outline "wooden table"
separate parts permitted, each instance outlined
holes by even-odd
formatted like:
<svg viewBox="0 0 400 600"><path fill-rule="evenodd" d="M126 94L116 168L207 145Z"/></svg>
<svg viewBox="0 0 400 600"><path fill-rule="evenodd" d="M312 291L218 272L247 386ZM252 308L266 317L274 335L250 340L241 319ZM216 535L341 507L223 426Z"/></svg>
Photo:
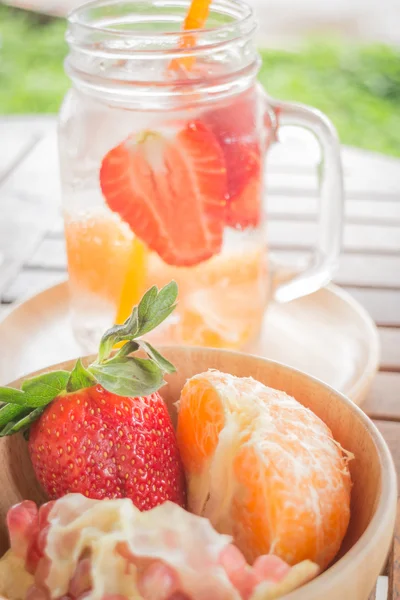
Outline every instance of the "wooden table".
<svg viewBox="0 0 400 600"><path fill-rule="evenodd" d="M400 160L348 148L343 148L346 196L346 219L343 254L335 281L349 291L370 313L378 326L382 350L380 370L363 407L383 434L393 454L397 470L400 475ZM66 279L66 264L61 213L55 123L55 117L27 117L0 119L0 256L0 317L25 297ZM297 258L306 254L314 238L316 230L317 188L315 169L318 151L313 142L297 139L287 130L288 143L276 148L270 158L268 181L269 236L272 249L283 258ZM378 581L376 593L370 598L400 600L400 523L398 523L394 549L385 574Z"/></svg>

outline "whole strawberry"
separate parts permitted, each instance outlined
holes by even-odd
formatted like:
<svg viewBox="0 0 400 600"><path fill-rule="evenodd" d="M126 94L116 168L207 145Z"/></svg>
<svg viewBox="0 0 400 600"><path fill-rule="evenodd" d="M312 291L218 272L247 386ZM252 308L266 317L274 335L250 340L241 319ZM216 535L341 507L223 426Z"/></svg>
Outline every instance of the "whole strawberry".
<svg viewBox="0 0 400 600"><path fill-rule="evenodd" d="M145 397L121 397L106 391L101 385L93 387L59 397L48 407L40 419L31 428L29 443L30 456L36 475L50 498L55 499L71 492L79 492L93 499L129 497L140 510L149 509L167 500L184 505L184 482L181 463L173 427L165 404L158 392Z"/></svg>
<svg viewBox="0 0 400 600"><path fill-rule="evenodd" d="M96 499L129 497L140 510L147 510L168 500L185 505L185 480L173 426L166 406L157 390L164 384L163 373L174 371L174 367L149 344L136 338L153 329L170 314L175 307L177 289L174 281L159 292L156 287L151 288L123 325L113 327L102 337L98 359L86 369L79 359L72 372L55 371L24 381L21 390L0 387L0 401L6 402L0 410L0 437L29 429L29 451L36 475L50 499L56 499L72 491ZM139 358L131 355L140 348L147 354L147 358ZM113 356L112 351L115 344L126 341L125 345Z"/></svg>

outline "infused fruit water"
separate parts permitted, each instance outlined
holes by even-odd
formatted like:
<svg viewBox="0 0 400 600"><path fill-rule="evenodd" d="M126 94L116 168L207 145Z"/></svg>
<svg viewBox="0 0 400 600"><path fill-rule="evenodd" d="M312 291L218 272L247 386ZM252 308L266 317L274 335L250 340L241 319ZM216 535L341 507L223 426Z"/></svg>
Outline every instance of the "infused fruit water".
<svg viewBox="0 0 400 600"><path fill-rule="evenodd" d="M262 210L263 172L262 165L265 149L269 142L264 127L256 86L218 102L196 103L189 108L152 112L123 110L89 99L73 108L80 112L82 127L74 145L74 154L66 152L72 143L65 143L62 159L64 187L65 225L70 285L76 330L85 331L80 340L88 349L97 342L101 331L114 322L123 322L146 289L153 284L162 285L172 279L177 281L180 290L178 309L156 334L165 342L235 348L241 348L257 334L268 298L265 231ZM71 134L67 121L61 121L60 138L76 135L76 124Z"/></svg>

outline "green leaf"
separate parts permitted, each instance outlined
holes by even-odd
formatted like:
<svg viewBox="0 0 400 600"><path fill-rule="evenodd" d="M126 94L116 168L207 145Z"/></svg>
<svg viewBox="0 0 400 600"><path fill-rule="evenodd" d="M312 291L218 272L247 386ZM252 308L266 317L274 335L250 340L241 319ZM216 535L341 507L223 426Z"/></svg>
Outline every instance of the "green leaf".
<svg viewBox="0 0 400 600"><path fill-rule="evenodd" d="M87 388L96 385L96 380L92 374L83 366L81 359L78 359L71 373L67 382L66 389L67 392L72 392Z"/></svg>
<svg viewBox="0 0 400 600"><path fill-rule="evenodd" d="M131 316L121 325L115 325L107 331L102 337L99 348L98 358L97 362L103 362L109 358L115 345L122 341L128 341L132 340L136 337L138 328L137 313L138 308L134 307Z"/></svg>
<svg viewBox="0 0 400 600"><path fill-rule="evenodd" d="M164 373L172 373L176 372L175 367L153 347L150 343L140 340L139 343L140 346L146 353L157 365Z"/></svg>
<svg viewBox="0 0 400 600"><path fill-rule="evenodd" d="M89 367L90 372L94 375L99 383L108 391L121 396L132 396L132 397L148 395L158 390L164 382L162 372L159 368L156 363L149 359L143 359L131 357L126 357L116 360L115 358L111 359L105 363L95 363Z"/></svg>
<svg viewBox="0 0 400 600"><path fill-rule="evenodd" d="M139 334L140 337L151 331L168 318L175 309L177 305L174 305L161 310L158 310L156 314L151 316L145 325L140 329Z"/></svg>
<svg viewBox="0 0 400 600"><path fill-rule="evenodd" d="M138 308L139 326L137 337L140 337L154 329L170 315L176 307L176 303L178 292L178 287L175 281L172 281L159 291L156 297L154 297L154 292L152 292L152 302L148 302L145 295ZM154 289L158 288L152 288L148 293ZM142 306L143 300L147 300L145 301Z"/></svg>
<svg viewBox="0 0 400 600"><path fill-rule="evenodd" d="M24 381L20 390L4 387L0 389L0 401L5 402L0 409L0 437L14 433L21 429L25 429L35 420L41 415L47 405L56 397L61 393L65 391L70 374L68 371L53 371L55 372L45 373Z"/></svg>
<svg viewBox="0 0 400 600"><path fill-rule="evenodd" d="M175 310L178 288L174 280L159 291L156 286L151 287L144 295L138 306L134 307L130 316L122 325L115 325L104 334L100 343L98 358L89 368L90 372L105 389L122 396L140 396L150 394L159 389L164 382L163 377L164 373L171 373L176 369L159 352L148 343L135 340L156 327ZM138 350L140 345L145 351L149 358L145 360L128 356ZM114 346L123 341L127 342L111 359L110 357Z"/></svg>
<svg viewBox="0 0 400 600"><path fill-rule="evenodd" d="M0 403L9 403L13 404L24 405L24 397L25 395L23 391L14 388L8 387L0 387Z"/></svg>
<svg viewBox="0 0 400 600"><path fill-rule="evenodd" d="M10 434L8 433L12 430L16 423L14 422L16 421L9 421L5 426L0 432L0 437L4 437Z"/></svg>
<svg viewBox="0 0 400 600"><path fill-rule="evenodd" d="M138 350L139 348L139 343L134 341L130 342L128 342L124 344L120 350L114 355L113 360L117 360L121 358L125 357Z"/></svg>
<svg viewBox="0 0 400 600"><path fill-rule="evenodd" d="M148 311L151 310L151 307L156 300L158 294L158 290L157 286L153 286L147 291L141 300L138 306L138 329L140 329L141 324L146 320Z"/></svg>
<svg viewBox="0 0 400 600"><path fill-rule="evenodd" d="M27 414L32 411L28 408L24 407L13 404L5 404L0 410L0 429L7 425L10 421L15 421L19 417L25 416Z"/></svg>
<svg viewBox="0 0 400 600"><path fill-rule="evenodd" d="M21 388L25 393L25 406L34 408L46 406L48 404L57 396L62 392L66 390L67 383L71 374L67 371L52 371L54 372L45 373L24 381Z"/></svg>
<svg viewBox="0 0 400 600"><path fill-rule="evenodd" d="M178 295L178 287L176 281L172 281L163 287L160 291L157 298L158 308L162 309L172 305L176 303Z"/></svg>
<svg viewBox="0 0 400 600"><path fill-rule="evenodd" d="M4 437L18 432L27 430L33 422L37 420L45 410L46 407L40 407L35 409L25 416L18 421L17 422L13 421L8 422L6 426L0 431L0 437Z"/></svg>
<svg viewBox="0 0 400 600"><path fill-rule="evenodd" d="M125 341L133 341L137 338L151 331L167 318L175 309L178 290L176 282L172 281L159 291L155 285L147 291L138 305L133 308L131 315L122 325L116 325L109 329L103 336L100 343L98 357L96 364L103 363L110 358L114 346L118 343Z"/></svg>

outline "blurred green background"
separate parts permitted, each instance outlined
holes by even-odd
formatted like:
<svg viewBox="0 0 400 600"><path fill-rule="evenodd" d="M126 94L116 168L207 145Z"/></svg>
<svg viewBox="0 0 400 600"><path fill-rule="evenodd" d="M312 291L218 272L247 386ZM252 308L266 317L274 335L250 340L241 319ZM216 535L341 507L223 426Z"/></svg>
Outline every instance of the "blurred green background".
<svg viewBox="0 0 400 600"><path fill-rule="evenodd" d="M261 50L263 61L260 78L270 95L285 99L290 99L313 105L326 113L335 124L343 143L400 157L400 49L378 44L354 45L338 40L306 39L301 48L293 52L278 50ZM67 49L64 39L65 20L47 18L0 5L0 114L27 113L56 113L69 83L63 71L63 62Z"/></svg>

